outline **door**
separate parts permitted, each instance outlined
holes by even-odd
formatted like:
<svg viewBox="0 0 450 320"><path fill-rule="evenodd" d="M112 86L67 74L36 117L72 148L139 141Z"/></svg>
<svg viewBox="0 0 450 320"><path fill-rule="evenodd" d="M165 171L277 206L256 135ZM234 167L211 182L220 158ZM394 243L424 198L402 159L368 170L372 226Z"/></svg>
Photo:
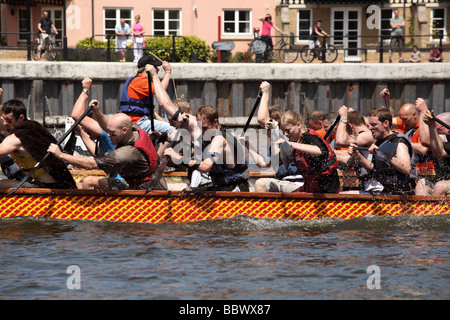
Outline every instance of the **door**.
<svg viewBox="0 0 450 320"><path fill-rule="evenodd" d="M333 37L331 42L335 45L342 46L344 50L344 62L361 62L361 50L357 50L361 47L361 9L357 8L340 8L338 9L333 9L332 14L332 30L331 30Z"/></svg>

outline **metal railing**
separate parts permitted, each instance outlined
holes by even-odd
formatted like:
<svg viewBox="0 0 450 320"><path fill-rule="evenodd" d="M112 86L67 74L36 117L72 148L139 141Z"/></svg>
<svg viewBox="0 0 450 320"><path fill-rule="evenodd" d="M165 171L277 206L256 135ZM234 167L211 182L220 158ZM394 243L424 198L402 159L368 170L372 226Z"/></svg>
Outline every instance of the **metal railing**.
<svg viewBox="0 0 450 320"><path fill-rule="evenodd" d="M149 47L143 47L142 50L148 50L152 51L156 50L171 51L171 58L172 62L176 62L176 52L181 50L185 50L187 45L186 40L184 36L171 35L167 36L156 36L145 35L141 36L145 39L154 38L171 38L171 47L162 48L160 47L155 48ZM90 37L90 44L92 48L98 49L104 47L98 47L94 46L94 41L96 37L100 37L102 40L106 38L106 58L107 62L111 62L111 51L115 50L115 48L111 46L112 39L116 37L114 34L97 34ZM181 47L177 47L177 43L176 39L183 39L183 44ZM131 50L131 49L127 47L127 50ZM131 40L131 35L130 38Z"/></svg>
<svg viewBox="0 0 450 320"><path fill-rule="evenodd" d="M326 38L327 43L335 46L337 50L343 52L344 62L358 61L364 53L366 62L368 51L376 51L378 54L379 64L384 62L383 54L390 51L391 35L343 35L341 36L331 36ZM440 34L428 34L426 35L405 35L403 38L403 42L402 53L411 50L412 45L416 42L426 42L428 46L421 46L417 45L419 51L431 50L431 45L434 43L441 53L448 48L443 47L445 35ZM299 51L299 55L303 47L308 45L308 39L299 40L297 35L293 40L285 36L272 36L274 44L274 48L275 56L277 56L276 52L282 50L282 46L288 43L291 45L291 50ZM344 43L360 43L364 42L367 44L358 46L344 47ZM322 43L322 48L324 48L325 39L318 37ZM427 41L414 41L418 39L424 39ZM326 63L326 59L322 59L322 63ZM404 47L406 43L409 47ZM321 53L325 55L325 50ZM369 41L373 43L366 43Z"/></svg>

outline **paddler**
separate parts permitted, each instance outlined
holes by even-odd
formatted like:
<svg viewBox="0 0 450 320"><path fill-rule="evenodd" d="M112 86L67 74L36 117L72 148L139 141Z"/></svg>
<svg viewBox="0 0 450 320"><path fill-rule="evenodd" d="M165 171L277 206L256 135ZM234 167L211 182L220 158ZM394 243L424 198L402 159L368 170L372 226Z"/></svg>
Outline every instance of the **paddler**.
<svg viewBox="0 0 450 320"><path fill-rule="evenodd" d="M111 177L105 177L97 181L96 189L103 190L146 189L152 178L158 163L158 156L149 135L141 129L133 125L130 117L122 113L117 113L110 118L107 122L106 128L112 144L117 147L114 151L104 156L91 158L71 155L62 152L60 148L55 144L51 144L48 150L58 158L69 164L79 168L91 170L96 169L104 170L108 174L118 173L125 179L126 183L121 182L117 184L117 180ZM167 190L167 185L163 177L153 188L153 190ZM94 109L99 108L99 101L92 101L90 104Z"/></svg>
<svg viewBox="0 0 450 320"><path fill-rule="evenodd" d="M281 128L284 134L289 140L287 143L285 139L279 139L278 144L286 143L292 148L295 162L298 171L303 177L304 181L304 185L293 192L323 193L338 193L340 185L337 171L338 163L334 152L321 135L314 130L306 127L300 114L291 110L287 110L281 118Z"/></svg>
<svg viewBox="0 0 450 320"><path fill-rule="evenodd" d="M373 138L377 141L368 149L374 156L372 161L365 158L359 151L354 149L355 145L351 144L349 148L349 154L362 166L367 169L368 173L374 177L384 188L381 194L414 194L415 180L417 176L417 172L414 160L414 151L410 142L406 136L396 131L392 130L392 115L388 109L384 107L373 109L369 116L369 130L371 130ZM389 150L389 143L392 147L392 152L383 151L384 154L376 150Z"/></svg>
<svg viewBox="0 0 450 320"><path fill-rule="evenodd" d="M26 175L47 153L47 149L51 143L56 143L56 139L52 136L48 130L38 122L27 119L26 107L20 100L12 99L3 104L3 125L9 134L0 145L0 158L10 155ZM76 189L76 184L72 176L64 163L55 157L51 156L42 164L42 167L34 172L30 179L21 186L25 188ZM0 180L0 188L14 188L19 182L19 180L9 179Z"/></svg>
<svg viewBox="0 0 450 320"><path fill-rule="evenodd" d="M194 152L193 159L188 155L181 156L171 148L165 150L164 154L170 156L175 164L183 161L192 170L197 170L203 173L208 173L212 183L203 187L191 188L195 190L226 191L249 191L248 179L249 175L249 169L244 158L245 152L243 147L231 132L227 132L226 128L220 124L217 109L211 106L202 106L197 112L196 117L184 114L181 109L177 108L169 98L159 79L156 67L149 64L145 68L151 75L159 105L163 108L169 118L180 124L184 119L188 120L185 128L188 129L193 137L193 145L199 143L196 132L201 123L201 133L203 137L200 158L198 152ZM242 155L241 159L238 155Z"/></svg>

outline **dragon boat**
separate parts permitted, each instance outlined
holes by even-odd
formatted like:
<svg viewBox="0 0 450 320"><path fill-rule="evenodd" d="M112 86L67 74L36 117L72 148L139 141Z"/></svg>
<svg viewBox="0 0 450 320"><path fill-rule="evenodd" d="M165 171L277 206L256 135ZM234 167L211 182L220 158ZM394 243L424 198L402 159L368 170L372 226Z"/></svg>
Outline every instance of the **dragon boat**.
<svg viewBox="0 0 450 320"><path fill-rule="evenodd" d="M350 219L367 216L396 216L401 215L422 216L450 214L450 197L393 196L291 193L215 192L154 191L119 191L97 192L89 190L18 189L13 195L7 196L10 189L0 190L0 218L21 217L40 217L57 219L111 221L143 223L181 223L232 218L238 216L246 216L265 219L290 220L312 220L328 218L343 219Z"/></svg>

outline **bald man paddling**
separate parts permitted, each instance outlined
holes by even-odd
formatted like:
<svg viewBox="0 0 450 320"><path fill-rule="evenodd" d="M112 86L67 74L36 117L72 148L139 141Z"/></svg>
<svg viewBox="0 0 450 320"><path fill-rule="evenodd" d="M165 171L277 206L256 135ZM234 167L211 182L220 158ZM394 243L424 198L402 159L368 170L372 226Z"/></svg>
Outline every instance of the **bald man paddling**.
<svg viewBox="0 0 450 320"><path fill-rule="evenodd" d="M137 127L133 126L131 119L126 114L118 113L113 116L107 121L106 130L112 142L117 147L114 151L102 157L89 158L85 157L73 156L62 152L60 148L53 143L47 150L66 163L84 169L99 169L104 170L107 174L118 173L125 179L126 184L109 177L87 177L84 179L96 179L96 183L89 184L95 189L102 190L146 189L147 185L151 180L158 162L158 156L151 140L147 133ZM167 190L167 185L164 179L163 179L152 189ZM99 106L98 101L94 100L89 104L98 110Z"/></svg>

